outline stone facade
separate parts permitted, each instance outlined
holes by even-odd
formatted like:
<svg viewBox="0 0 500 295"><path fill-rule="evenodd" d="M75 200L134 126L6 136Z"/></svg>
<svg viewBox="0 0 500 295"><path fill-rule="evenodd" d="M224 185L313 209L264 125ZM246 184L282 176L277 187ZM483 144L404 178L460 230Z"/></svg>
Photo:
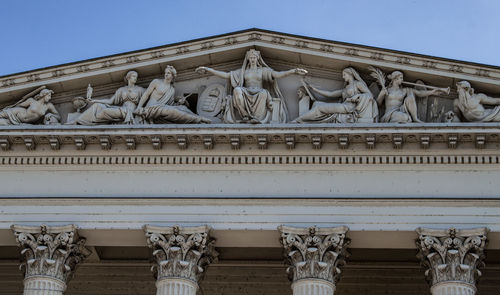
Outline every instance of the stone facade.
<svg viewBox="0 0 500 295"><path fill-rule="evenodd" d="M2 187L0 191L0 294L85 294L226 294L420 294L498 294L500 232L498 192L500 127L497 117L500 106L500 68L253 29L226 35L0 77L0 176Z"/></svg>

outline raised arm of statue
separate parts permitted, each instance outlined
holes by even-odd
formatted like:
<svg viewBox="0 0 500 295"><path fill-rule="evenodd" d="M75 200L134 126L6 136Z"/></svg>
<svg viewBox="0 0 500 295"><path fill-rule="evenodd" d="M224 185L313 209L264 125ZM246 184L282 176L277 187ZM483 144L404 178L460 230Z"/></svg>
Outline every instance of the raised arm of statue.
<svg viewBox="0 0 500 295"><path fill-rule="evenodd" d="M336 98L341 96L343 91L343 89L334 90L332 91L322 90L315 87L311 85L309 85L310 89L314 90L313 91L326 97L332 98Z"/></svg>
<svg viewBox="0 0 500 295"><path fill-rule="evenodd" d="M285 71L274 71L273 69L272 74L273 78L281 78L294 74L296 74L304 76L308 73L306 70L299 68L294 68L296 69L292 69Z"/></svg>
<svg viewBox="0 0 500 295"><path fill-rule="evenodd" d="M150 96L155 89L157 84L157 80L155 78L149 85L148 87L141 97L137 106L137 110L139 111L144 105L148 100Z"/></svg>
<svg viewBox="0 0 500 295"><path fill-rule="evenodd" d="M92 102L106 104L113 105L115 101L116 94L111 97L112 98L104 99L88 99L89 102Z"/></svg>
<svg viewBox="0 0 500 295"><path fill-rule="evenodd" d="M478 95L481 103L483 104L492 105L500 105L500 98L497 98L491 97L485 94L481 94L483 95Z"/></svg>
<svg viewBox="0 0 500 295"><path fill-rule="evenodd" d="M388 94L388 92L387 88L384 87L379 93L376 100L378 105L382 105L385 99Z"/></svg>
<svg viewBox="0 0 500 295"><path fill-rule="evenodd" d="M221 78L228 79L230 78L230 73L228 72L219 71L208 67L203 66L199 66L195 71L200 74L204 74L207 72L211 73L212 74Z"/></svg>
<svg viewBox="0 0 500 295"><path fill-rule="evenodd" d="M421 90L413 89L414 94L418 97L426 97L435 94L441 93L445 93L445 90L436 88L437 89L427 90Z"/></svg>
<svg viewBox="0 0 500 295"><path fill-rule="evenodd" d="M26 107L24 108L30 107L30 106L33 102L37 102L36 101L35 99L31 97L26 100L22 102L17 104L18 107Z"/></svg>

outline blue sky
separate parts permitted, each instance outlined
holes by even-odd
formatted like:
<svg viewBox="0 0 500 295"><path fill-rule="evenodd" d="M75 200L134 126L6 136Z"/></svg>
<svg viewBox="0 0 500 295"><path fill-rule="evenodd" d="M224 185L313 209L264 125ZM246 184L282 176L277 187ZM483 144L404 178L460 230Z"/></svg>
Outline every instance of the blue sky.
<svg viewBox="0 0 500 295"><path fill-rule="evenodd" d="M500 0L434 0L328 1L324 0L240 1L207 0L203 1L155 1L103 0L97 1L57 0L2 0L0 19L2 41L0 48L0 75L4 75L49 66L162 45L256 27L269 30L411 52L487 64L500 66Z"/></svg>

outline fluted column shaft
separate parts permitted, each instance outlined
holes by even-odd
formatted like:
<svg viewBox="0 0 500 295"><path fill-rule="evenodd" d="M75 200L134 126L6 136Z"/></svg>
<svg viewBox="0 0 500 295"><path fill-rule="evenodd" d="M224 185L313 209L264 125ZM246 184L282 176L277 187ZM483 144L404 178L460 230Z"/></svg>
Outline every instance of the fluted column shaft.
<svg viewBox="0 0 500 295"><path fill-rule="evenodd" d="M76 225L71 225L55 227L50 227L43 225L38 227L14 225L11 228L15 235L16 241L21 249L21 256L22 262L20 266L24 273L24 295L62 295L66 289L67 283L71 278L78 264L92 253L84 246L86 240L78 236Z"/></svg>
<svg viewBox="0 0 500 295"><path fill-rule="evenodd" d="M476 294L476 286L477 281L481 275L479 268L483 265L484 256L484 249L486 245L488 229L484 228L461 230L451 228L447 230L442 230L418 228L416 231L419 235L416 241L419 252L418 257L422 260L422 264L426 267L425 275L431 286L431 293L434 295L472 295Z"/></svg>
<svg viewBox="0 0 500 295"><path fill-rule="evenodd" d="M347 253L346 248L349 243L349 239L345 236L348 230L348 227L324 228L300 228L280 226L281 239L287 263L290 265L287 271L292 282L293 295L333 295L341 272L340 267L344 264Z"/></svg>
<svg viewBox="0 0 500 295"><path fill-rule="evenodd" d="M52 278L48 277L38 276L35 276L24 279L24 290L23 295L61 295L65 293L66 287L66 283L57 279Z"/></svg>
<svg viewBox="0 0 500 295"><path fill-rule="evenodd" d="M157 295L196 295L198 288L198 283L202 278L206 267L212 262L216 260L218 254L214 249L215 240L209 237L210 228L208 226L192 227L186 227L182 228L178 226L170 227L158 227L146 225L144 228L148 246L153 249L153 255L155 259L152 269L156 278Z"/></svg>
<svg viewBox="0 0 500 295"><path fill-rule="evenodd" d="M198 284L190 280L179 278L164 278L162 279L158 279L156 283L157 290L156 295L196 295L198 288Z"/></svg>
<svg viewBox="0 0 500 295"><path fill-rule="evenodd" d="M476 292L476 287L473 285L468 284L456 281L448 281L446 282L438 283L434 285L431 287L431 291L432 295L474 295Z"/></svg>
<svg viewBox="0 0 500 295"><path fill-rule="evenodd" d="M333 295L335 290L335 285L325 280L311 279L300 279L293 283L292 282L292 286L293 295Z"/></svg>

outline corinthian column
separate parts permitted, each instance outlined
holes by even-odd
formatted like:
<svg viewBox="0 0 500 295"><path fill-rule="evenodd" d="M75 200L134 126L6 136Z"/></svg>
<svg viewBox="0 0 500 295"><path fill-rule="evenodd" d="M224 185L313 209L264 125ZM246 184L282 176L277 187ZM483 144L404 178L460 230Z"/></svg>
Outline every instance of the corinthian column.
<svg viewBox="0 0 500 295"><path fill-rule="evenodd" d="M43 225L39 227L12 225L11 228L16 236L16 241L21 249L21 263L20 268L24 273L24 295L62 295L78 264L86 258L91 252L83 246L86 240L78 236L76 225L71 225L56 227L50 227Z"/></svg>
<svg viewBox="0 0 500 295"><path fill-rule="evenodd" d="M212 262L216 260L218 254L214 248L215 240L209 237L210 228L207 226L193 227L159 227L147 225L144 228L147 240L148 247L152 248L155 261L152 270L156 278L157 295L196 295L198 284L202 278L206 267Z"/></svg>
<svg viewBox="0 0 500 295"><path fill-rule="evenodd" d="M474 295L476 292L476 283L481 274L478 268L484 265L483 260L485 258L484 249L487 242L487 238L488 228L483 228L459 230L452 228L445 230L440 230L417 228L417 232L419 236L416 242L419 251L418 255L426 269L425 274L426 278L431 286L431 293L434 295Z"/></svg>
<svg viewBox="0 0 500 295"><path fill-rule="evenodd" d="M311 227L309 228L300 228L281 226L277 229L281 232L281 242L284 248L287 263L290 265L287 270L289 277L292 281L292 285L293 295L334 295L336 284L339 279L341 271L339 267L345 263L345 259L347 255L346 249L349 243L349 239L345 237L348 230L348 227L322 228Z"/></svg>

